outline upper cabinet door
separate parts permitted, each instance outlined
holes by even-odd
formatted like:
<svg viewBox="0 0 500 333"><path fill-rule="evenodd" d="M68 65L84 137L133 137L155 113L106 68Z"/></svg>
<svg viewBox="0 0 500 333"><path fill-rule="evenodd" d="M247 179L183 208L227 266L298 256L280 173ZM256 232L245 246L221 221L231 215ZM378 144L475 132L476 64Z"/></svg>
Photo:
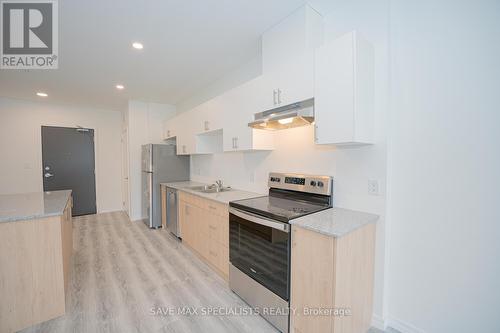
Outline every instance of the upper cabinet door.
<svg viewBox="0 0 500 333"><path fill-rule="evenodd" d="M163 124L163 140L171 139L175 137L176 135L176 126L177 117L173 117L173 118L166 120Z"/></svg>
<svg viewBox="0 0 500 333"><path fill-rule="evenodd" d="M193 120L194 130L195 134L199 134L214 131L222 128L221 109L220 96L218 96L196 107L196 114Z"/></svg>
<svg viewBox="0 0 500 333"><path fill-rule="evenodd" d="M373 53L373 47L355 32L351 32L317 49L315 57L315 92L315 117L316 133L315 141L319 144L335 144L339 145L360 144L368 144L373 142Z"/></svg>
<svg viewBox="0 0 500 333"><path fill-rule="evenodd" d="M175 131L176 135L177 155L187 155L194 154L196 148L195 135L194 131L195 129L193 125L196 114L196 109L184 112L178 115L175 123L176 125Z"/></svg>
<svg viewBox="0 0 500 333"><path fill-rule="evenodd" d="M262 109L267 110L308 99L313 97L314 73L314 49L322 43L323 37L323 19L316 11L306 4L297 10L275 26L264 33L262 38L263 70L264 81L263 86Z"/></svg>
<svg viewBox="0 0 500 333"><path fill-rule="evenodd" d="M262 96L262 91L264 82L261 76L231 90L222 95L224 114L223 144L225 152L234 151L267 150L274 150L274 136L272 132L261 130L256 130L248 127L248 123L254 120L253 116L256 113L262 111L261 107L262 105L256 96Z"/></svg>
<svg viewBox="0 0 500 333"><path fill-rule="evenodd" d="M262 37L262 63L263 73L265 74L285 65L287 59L293 56L309 53L322 44L323 40L323 19L321 15L308 5L305 5L295 11L283 20L265 32Z"/></svg>
<svg viewBox="0 0 500 333"><path fill-rule="evenodd" d="M312 51L307 53L292 55L283 61L282 66L278 67L273 71L269 71L264 75L267 89L265 92L268 98L264 110L270 109L309 99L314 97L314 55Z"/></svg>
<svg viewBox="0 0 500 333"><path fill-rule="evenodd" d="M204 116L201 120L203 125L203 131L211 131L218 130L223 128L223 109L224 105L220 95L204 103L204 113L203 111Z"/></svg>

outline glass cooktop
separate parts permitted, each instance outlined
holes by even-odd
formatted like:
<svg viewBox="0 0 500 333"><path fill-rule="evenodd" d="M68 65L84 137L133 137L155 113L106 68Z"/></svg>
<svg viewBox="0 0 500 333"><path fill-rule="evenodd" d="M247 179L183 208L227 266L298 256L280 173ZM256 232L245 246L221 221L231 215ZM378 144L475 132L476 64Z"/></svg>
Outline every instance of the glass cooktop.
<svg viewBox="0 0 500 333"><path fill-rule="evenodd" d="M233 201L228 204L231 206L241 210L250 212L287 223L290 220L323 210L331 207L327 204L315 203L280 197L270 196L264 196L255 198Z"/></svg>

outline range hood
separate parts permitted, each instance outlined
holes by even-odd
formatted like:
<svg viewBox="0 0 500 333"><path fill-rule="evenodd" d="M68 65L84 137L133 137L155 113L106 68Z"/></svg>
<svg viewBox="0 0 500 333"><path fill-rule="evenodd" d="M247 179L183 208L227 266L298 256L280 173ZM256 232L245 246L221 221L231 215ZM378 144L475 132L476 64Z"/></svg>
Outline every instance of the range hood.
<svg viewBox="0 0 500 333"><path fill-rule="evenodd" d="M292 128L311 124L314 120L314 99L309 99L307 100L280 107L273 109L257 113L254 116L254 121L248 124L248 126L256 129L273 130L278 130Z"/></svg>

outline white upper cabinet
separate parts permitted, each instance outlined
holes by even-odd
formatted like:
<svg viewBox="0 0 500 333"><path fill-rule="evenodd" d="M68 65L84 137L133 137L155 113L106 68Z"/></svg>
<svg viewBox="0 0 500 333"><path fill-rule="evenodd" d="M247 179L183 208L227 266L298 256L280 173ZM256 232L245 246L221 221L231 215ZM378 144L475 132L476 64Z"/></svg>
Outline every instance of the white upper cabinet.
<svg viewBox="0 0 500 333"><path fill-rule="evenodd" d="M200 134L221 129L222 127L222 119L221 117L222 113L220 99L220 95L196 107L197 112L195 118L193 120L194 130L196 134Z"/></svg>
<svg viewBox="0 0 500 333"><path fill-rule="evenodd" d="M262 111L312 98L314 94L314 49L323 43L323 20L320 14L306 4L297 10L282 21L264 33L262 37L262 56L264 81L262 95L258 98L261 102Z"/></svg>
<svg viewBox="0 0 500 333"><path fill-rule="evenodd" d="M232 89L220 96L222 105L224 121L223 128L223 150L227 152L234 151L269 150L274 149L274 135L271 131L257 130L248 127L248 123L253 121L254 113L262 111L259 103L256 98L263 89L263 77L261 76L233 89Z"/></svg>
<svg viewBox="0 0 500 333"><path fill-rule="evenodd" d="M315 123L316 129L315 138L316 144L328 144L345 145L368 144L373 143L373 101L374 97L373 70L374 63L373 47L354 31L330 42L326 43L316 50L315 59L315 89L314 93L315 99Z"/></svg>
<svg viewBox="0 0 500 333"><path fill-rule="evenodd" d="M163 140L166 140L175 138L176 134L176 126L177 128L176 122L178 118L176 116L172 118L167 120L163 123Z"/></svg>
<svg viewBox="0 0 500 333"><path fill-rule="evenodd" d="M295 11L283 20L265 32L262 37L262 64L264 74L282 66L286 66L286 60L292 56L311 52L323 43L323 19L321 15L308 5L305 5Z"/></svg>
<svg viewBox="0 0 500 333"><path fill-rule="evenodd" d="M313 62L314 56L312 52L310 53L291 56L283 60L283 66L278 67L272 71L268 71L264 76L265 81L263 84L266 89L260 93L263 94L262 111L267 110L305 100L309 99L314 97L314 69Z"/></svg>
<svg viewBox="0 0 500 333"><path fill-rule="evenodd" d="M175 130L176 135L177 155L188 155L196 153L196 148L195 129L193 125L196 118L196 113L197 109L196 108L189 111L181 113L176 117L175 124L176 125Z"/></svg>

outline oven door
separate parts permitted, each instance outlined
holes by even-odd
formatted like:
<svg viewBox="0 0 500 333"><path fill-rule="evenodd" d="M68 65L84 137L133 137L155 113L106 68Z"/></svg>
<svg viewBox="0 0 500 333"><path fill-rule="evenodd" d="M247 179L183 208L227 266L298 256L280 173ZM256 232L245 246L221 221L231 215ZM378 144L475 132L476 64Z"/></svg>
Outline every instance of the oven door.
<svg viewBox="0 0 500 333"><path fill-rule="evenodd" d="M229 245L230 243L229 255L231 264L247 275L279 296L285 301L289 301L289 272L290 250L290 225L254 214L230 207L229 212L230 236Z"/></svg>

